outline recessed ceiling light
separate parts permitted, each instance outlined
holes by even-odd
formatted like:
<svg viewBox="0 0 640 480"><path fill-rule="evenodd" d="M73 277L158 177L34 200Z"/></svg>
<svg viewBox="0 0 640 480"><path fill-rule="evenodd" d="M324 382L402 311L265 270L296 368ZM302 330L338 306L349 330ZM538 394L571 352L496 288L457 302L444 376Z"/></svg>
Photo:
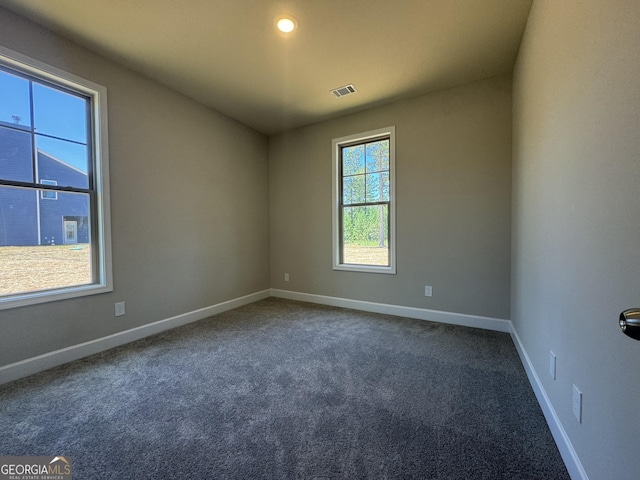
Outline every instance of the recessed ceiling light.
<svg viewBox="0 0 640 480"><path fill-rule="evenodd" d="M287 14L278 15L275 20L276 28L281 32L287 34L293 32L297 27L297 23L296 19L292 16Z"/></svg>

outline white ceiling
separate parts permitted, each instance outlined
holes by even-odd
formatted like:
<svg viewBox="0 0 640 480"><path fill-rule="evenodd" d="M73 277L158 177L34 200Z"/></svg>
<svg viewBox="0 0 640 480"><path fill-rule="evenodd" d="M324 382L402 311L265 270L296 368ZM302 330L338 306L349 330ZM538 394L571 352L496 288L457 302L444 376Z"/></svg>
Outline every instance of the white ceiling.
<svg viewBox="0 0 640 480"><path fill-rule="evenodd" d="M162 0L0 0L0 5L41 24L57 33L146 75L267 135L373 106L512 71L532 0ZM274 19L278 13L289 13L298 20L298 30L286 37L275 32ZM337 99L329 91L352 82L359 91L355 94Z"/></svg>

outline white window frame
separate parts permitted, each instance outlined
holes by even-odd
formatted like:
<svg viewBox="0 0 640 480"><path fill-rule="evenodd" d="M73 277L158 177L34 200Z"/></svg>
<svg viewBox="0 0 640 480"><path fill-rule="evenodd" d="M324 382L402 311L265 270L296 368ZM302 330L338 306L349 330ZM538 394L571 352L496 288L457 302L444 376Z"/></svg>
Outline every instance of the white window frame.
<svg viewBox="0 0 640 480"><path fill-rule="evenodd" d="M332 140L332 191L333 195L332 222L332 240L333 270L373 273L396 274L396 222L395 169L395 126L387 127L337 138ZM389 138L389 266L351 264L341 263L341 228L340 224L341 184L341 157L340 153L341 147L375 140L379 138Z"/></svg>
<svg viewBox="0 0 640 480"><path fill-rule="evenodd" d="M109 292L113 291L110 212L107 101L107 91L105 87L16 52L0 46L0 65L5 66L51 83L77 92L89 98L91 105L93 176L95 198L95 207L91 212L93 226L91 233L92 262L93 283L89 284L9 295L0 297L0 310L5 309Z"/></svg>

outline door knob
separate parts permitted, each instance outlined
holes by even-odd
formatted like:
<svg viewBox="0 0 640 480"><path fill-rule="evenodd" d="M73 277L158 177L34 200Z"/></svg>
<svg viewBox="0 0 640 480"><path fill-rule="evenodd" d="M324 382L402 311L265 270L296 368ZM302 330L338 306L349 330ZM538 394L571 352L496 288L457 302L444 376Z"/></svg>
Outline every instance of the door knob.
<svg viewBox="0 0 640 480"><path fill-rule="evenodd" d="M640 308L632 308L621 312L619 319L619 325L623 333L632 338L640 341Z"/></svg>

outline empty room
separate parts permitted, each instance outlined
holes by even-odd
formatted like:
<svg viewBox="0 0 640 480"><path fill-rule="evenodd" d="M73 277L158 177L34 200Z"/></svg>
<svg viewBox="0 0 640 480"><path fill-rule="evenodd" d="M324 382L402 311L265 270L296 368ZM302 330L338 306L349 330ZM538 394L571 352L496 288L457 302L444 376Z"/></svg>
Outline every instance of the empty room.
<svg viewBox="0 0 640 480"><path fill-rule="evenodd" d="M634 480L640 469L640 295L640 1L594 0L322 0L0 0L0 478L423 479L546 479Z"/></svg>

